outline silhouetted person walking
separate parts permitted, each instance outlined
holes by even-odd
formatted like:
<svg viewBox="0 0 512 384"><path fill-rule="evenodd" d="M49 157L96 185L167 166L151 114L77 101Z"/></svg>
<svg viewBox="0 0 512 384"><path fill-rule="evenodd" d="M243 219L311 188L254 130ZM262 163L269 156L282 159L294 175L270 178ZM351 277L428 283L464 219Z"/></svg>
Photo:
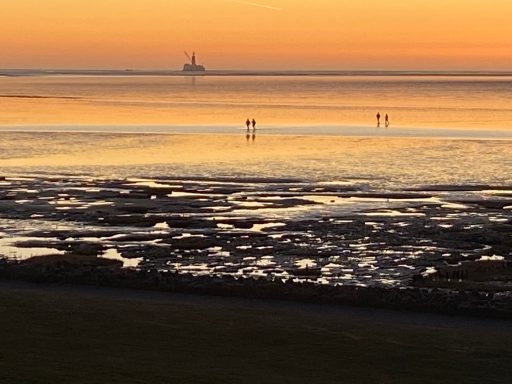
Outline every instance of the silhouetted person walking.
<svg viewBox="0 0 512 384"><path fill-rule="evenodd" d="M389 117L387 113L386 112L385 119L385 126L388 127L389 125Z"/></svg>
<svg viewBox="0 0 512 384"><path fill-rule="evenodd" d="M248 117L246 121L247 131L249 131L251 122L250 121Z"/></svg>
<svg viewBox="0 0 512 384"><path fill-rule="evenodd" d="M256 122L254 118L253 117L251 124L252 122L252 128L254 132L256 128Z"/></svg>
<svg viewBox="0 0 512 384"><path fill-rule="evenodd" d="M380 118L381 116L379 111L376 116L377 120L377 126L380 126Z"/></svg>

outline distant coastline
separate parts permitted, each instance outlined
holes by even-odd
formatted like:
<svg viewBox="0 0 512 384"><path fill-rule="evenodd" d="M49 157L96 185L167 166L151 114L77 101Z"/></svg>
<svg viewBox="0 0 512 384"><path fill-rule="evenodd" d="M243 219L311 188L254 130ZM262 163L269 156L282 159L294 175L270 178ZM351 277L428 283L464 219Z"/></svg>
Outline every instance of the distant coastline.
<svg viewBox="0 0 512 384"><path fill-rule="evenodd" d="M472 77L508 77L512 76L512 71L448 71L400 70L298 70L209 70L205 72L184 72L180 70L171 70L159 69L155 70L131 69L16 69L0 69L0 76L7 77L40 76L338 76L342 77L359 76L415 76L436 77L449 76Z"/></svg>

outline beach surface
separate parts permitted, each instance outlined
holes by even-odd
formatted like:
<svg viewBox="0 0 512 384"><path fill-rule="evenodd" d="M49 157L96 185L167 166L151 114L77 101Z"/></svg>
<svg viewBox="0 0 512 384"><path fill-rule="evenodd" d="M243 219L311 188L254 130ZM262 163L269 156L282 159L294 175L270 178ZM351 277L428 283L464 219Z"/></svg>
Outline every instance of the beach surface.
<svg viewBox="0 0 512 384"><path fill-rule="evenodd" d="M508 140L468 140L464 139L270 135L256 133L255 141L242 130L236 134L156 134L60 132L6 132L2 134L0 168L4 174L0 194L1 217L0 250L4 257L15 260L54 254L87 254L92 257L114 258L129 266L200 275L270 278L348 285L409 286L416 275L435 273L439 267L455 266L462 262L495 261L507 262L512 256L509 237L512 217L512 150Z"/></svg>

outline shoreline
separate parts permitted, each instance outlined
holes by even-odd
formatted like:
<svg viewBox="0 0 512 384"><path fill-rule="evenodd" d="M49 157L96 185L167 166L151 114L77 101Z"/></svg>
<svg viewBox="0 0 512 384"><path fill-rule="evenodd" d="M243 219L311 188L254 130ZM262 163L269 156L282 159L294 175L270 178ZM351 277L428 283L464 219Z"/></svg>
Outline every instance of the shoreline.
<svg viewBox="0 0 512 384"><path fill-rule="evenodd" d="M497 128L462 127L458 128L436 127L411 127L405 126L381 127L362 125L310 124L305 125L297 124L259 126L255 132L257 137L267 136L272 137L328 138L332 137L345 138L397 139L462 141L466 140L489 141L512 141L512 130L508 128ZM52 133L79 134L98 134L128 136L128 135L197 136L243 136L247 132L253 134L253 130L248 131L239 125L226 123L209 125L197 124L179 124L173 125L159 124L13 124L0 125L0 133L39 133L43 134Z"/></svg>

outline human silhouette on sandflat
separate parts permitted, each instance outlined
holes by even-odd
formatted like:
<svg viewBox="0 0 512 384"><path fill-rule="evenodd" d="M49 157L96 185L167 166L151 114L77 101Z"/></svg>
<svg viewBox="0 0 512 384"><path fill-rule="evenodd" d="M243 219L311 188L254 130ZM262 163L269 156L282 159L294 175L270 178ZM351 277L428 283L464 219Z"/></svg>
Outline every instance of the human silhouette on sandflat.
<svg viewBox="0 0 512 384"><path fill-rule="evenodd" d="M247 131L249 131L251 122L250 121L248 117L246 121Z"/></svg>
<svg viewBox="0 0 512 384"><path fill-rule="evenodd" d="M376 116L377 120L377 125L379 128L380 124L380 116L381 118L380 112L377 112Z"/></svg>
<svg viewBox="0 0 512 384"><path fill-rule="evenodd" d="M385 119L385 126L388 127L389 127L389 117L387 113L386 112Z"/></svg>
<svg viewBox="0 0 512 384"><path fill-rule="evenodd" d="M256 122L254 118L253 117L251 124L252 122L252 128L254 132L256 128Z"/></svg>

